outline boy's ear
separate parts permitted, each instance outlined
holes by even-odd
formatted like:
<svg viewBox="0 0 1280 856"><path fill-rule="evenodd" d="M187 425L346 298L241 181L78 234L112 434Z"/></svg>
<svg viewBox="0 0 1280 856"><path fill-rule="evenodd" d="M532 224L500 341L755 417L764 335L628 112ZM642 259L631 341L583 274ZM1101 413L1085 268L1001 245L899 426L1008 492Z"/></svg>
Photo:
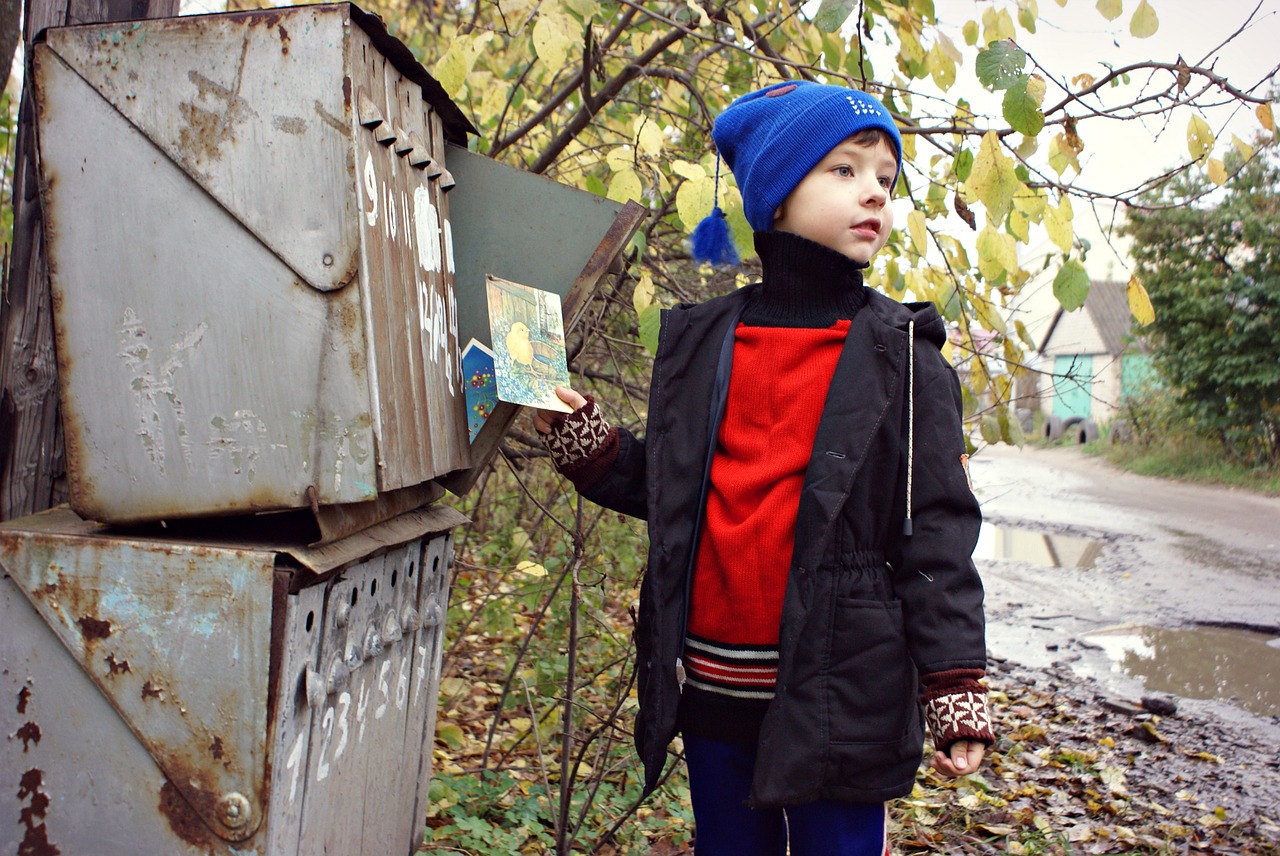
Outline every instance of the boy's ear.
<svg viewBox="0 0 1280 856"><path fill-rule="evenodd" d="M784 203L779 205L775 211L772 219L775 223L779 220L783 218L784 214L784 210L785 200Z"/></svg>

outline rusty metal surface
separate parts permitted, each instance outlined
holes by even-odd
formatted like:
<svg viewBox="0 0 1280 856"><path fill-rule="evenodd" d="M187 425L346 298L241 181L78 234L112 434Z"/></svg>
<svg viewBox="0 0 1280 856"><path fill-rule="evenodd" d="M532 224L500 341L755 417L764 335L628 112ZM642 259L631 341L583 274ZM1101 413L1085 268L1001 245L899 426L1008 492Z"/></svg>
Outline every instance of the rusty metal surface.
<svg viewBox="0 0 1280 856"><path fill-rule="evenodd" d="M355 151L360 207L360 274L375 393L374 426L377 442L379 487L385 490L411 485L466 466L469 462L464 396L462 392L453 253L445 197L441 184L445 157L440 117L421 99L420 89L356 33L351 38L350 72L358 116Z"/></svg>
<svg viewBox="0 0 1280 856"><path fill-rule="evenodd" d="M232 848L200 821L173 788L152 757L8 576L0 574L0 730L11 739L0 740L0 853L39 856L137 856L144 853L171 856L232 856ZM254 840L234 846L237 856L264 853Z"/></svg>
<svg viewBox="0 0 1280 856"><path fill-rule="evenodd" d="M259 529L250 539L235 526L218 531L215 525L187 531L180 526L140 529L122 529L82 518L67 508L61 507L0 525L0 544L11 530L54 539L66 536L82 539L102 538L146 543L159 550L168 545L187 547L211 547L229 551L264 552L286 555L300 567L316 577L324 577L368 555L423 536L443 533L471 521L462 513L447 505L434 504L403 513L392 519L379 522L335 542L309 545L291 538L287 530L275 534Z"/></svg>
<svg viewBox="0 0 1280 856"><path fill-rule="evenodd" d="M102 525L77 519L64 509L6 524L0 535L0 688L7 691L0 722L10 739L0 743L0 769L16 777L0 796L0 811L20 822L0 823L0 852L63 853L133 856L138 853L292 856L324 852L388 855L415 852L424 821L452 553L451 527L464 518L447 508L414 512L374 528L365 540L328 546L325 557L341 563L330 580L291 593L283 578L305 573L275 551L121 538ZM154 712L163 706L179 712L179 724ZM255 781L242 787L236 779L251 765ZM261 655L269 634L274 655L268 666Z"/></svg>
<svg viewBox="0 0 1280 856"><path fill-rule="evenodd" d="M315 511L315 520L319 530L318 538L309 546L316 547L335 542L392 518L440 499L444 493L443 487L430 483L382 493L372 502L320 506Z"/></svg>
<svg viewBox="0 0 1280 856"><path fill-rule="evenodd" d="M274 553L138 541L120 537L50 533L45 515L32 527L20 519L0 527L0 568L15 582L70 655L105 696L176 789L176 795L217 836L234 842L252 836L263 820Z"/></svg>

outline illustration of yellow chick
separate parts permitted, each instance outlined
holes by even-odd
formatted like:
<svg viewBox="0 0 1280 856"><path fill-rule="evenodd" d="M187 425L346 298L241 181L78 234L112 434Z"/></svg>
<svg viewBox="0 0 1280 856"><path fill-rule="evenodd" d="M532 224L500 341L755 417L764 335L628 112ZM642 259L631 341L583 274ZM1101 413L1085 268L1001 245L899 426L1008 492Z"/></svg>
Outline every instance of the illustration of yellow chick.
<svg viewBox="0 0 1280 856"><path fill-rule="evenodd" d="M534 352L530 337L530 330L523 322L514 322L507 334L505 340L508 352L513 360L526 366L533 366Z"/></svg>

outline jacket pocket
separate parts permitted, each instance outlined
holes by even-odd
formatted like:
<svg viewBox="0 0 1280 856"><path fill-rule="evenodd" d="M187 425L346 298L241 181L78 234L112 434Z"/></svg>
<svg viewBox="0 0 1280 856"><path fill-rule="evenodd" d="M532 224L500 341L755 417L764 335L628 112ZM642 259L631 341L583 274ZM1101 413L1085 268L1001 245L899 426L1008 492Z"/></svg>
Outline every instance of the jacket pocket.
<svg viewBox="0 0 1280 856"><path fill-rule="evenodd" d="M917 677L906 646L902 608L899 602L838 597L834 599L829 648L827 654L827 710L830 739L834 743L886 743L900 741L912 723L916 700Z"/></svg>

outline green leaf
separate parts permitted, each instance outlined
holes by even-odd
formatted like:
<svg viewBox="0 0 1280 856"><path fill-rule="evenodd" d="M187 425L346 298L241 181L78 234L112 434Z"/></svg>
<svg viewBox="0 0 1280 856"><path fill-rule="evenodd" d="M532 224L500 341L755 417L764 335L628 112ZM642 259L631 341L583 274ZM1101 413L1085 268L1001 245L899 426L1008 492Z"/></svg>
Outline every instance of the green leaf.
<svg viewBox="0 0 1280 856"><path fill-rule="evenodd" d="M638 320L640 342L653 354L656 354L659 342L661 308L656 304L651 304L639 313Z"/></svg>
<svg viewBox="0 0 1280 856"><path fill-rule="evenodd" d="M1025 442L1025 437L1020 423L1016 416L1011 415L1004 421L1003 428L1005 429L1003 433L1003 439L1011 445L1021 448Z"/></svg>
<svg viewBox="0 0 1280 856"><path fill-rule="evenodd" d="M437 729L436 736L447 746L452 749L458 749L463 745L465 737L464 733L460 727L454 724L441 724Z"/></svg>
<svg viewBox="0 0 1280 856"><path fill-rule="evenodd" d="M1013 129L1029 137L1035 137L1044 126L1044 116L1033 93L1028 91L1028 84L1031 78L1025 76L1008 88L1003 99L1003 116Z"/></svg>
<svg viewBox="0 0 1280 856"><path fill-rule="evenodd" d="M999 443L1001 439L1001 435L999 421L997 414L992 410L988 410L982 416L980 422L980 429L983 440L989 445L993 445Z"/></svg>
<svg viewBox="0 0 1280 856"><path fill-rule="evenodd" d="M962 151L956 156L953 168L958 179L962 182L968 179L974 164L974 154L968 149Z"/></svg>
<svg viewBox="0 0 1280 856"><path fill-rule="evenodd" d="M1023 70L1027 61L1027 54L1014 43L1008 40L994 42L978 54L975 64L976 73L980 82L991 91L1003 90L1025 80Z"/></svg>
<svg viewBox="0 0 1280 856"><path fill-rule="evenodd" d="M1159 24L1156 12L1146 0L1141 1L1130 22L1130 34L1136 38L1145 39L1155 34Z"/></svg>
<svg viewBox="0 0 1280 856"><path fill-rule="evenodd" d="M1055 278L1053 284L1053 293L1065 311L1073 311L1083 306L1089 292L1090 284L1089 276L1081 263L1075 259L1070 259L1064 265Z"/></svg>
<svg viewBox="0 0 1280 856"><path fill-rule="evenodd" d="M828 32L837 32L842 28L845 22L854 12L858 4L857 0L822 0L818 10L813 19L813 23L821 30Z"/></svg>
<svg viewBox="0 0 1280 856"><path fill-rule="evenodd" d="M963 25L962 32L965 43L969 46L974 46L977 44L979 35L979 26L977 22L970 20Z"/></svg>

